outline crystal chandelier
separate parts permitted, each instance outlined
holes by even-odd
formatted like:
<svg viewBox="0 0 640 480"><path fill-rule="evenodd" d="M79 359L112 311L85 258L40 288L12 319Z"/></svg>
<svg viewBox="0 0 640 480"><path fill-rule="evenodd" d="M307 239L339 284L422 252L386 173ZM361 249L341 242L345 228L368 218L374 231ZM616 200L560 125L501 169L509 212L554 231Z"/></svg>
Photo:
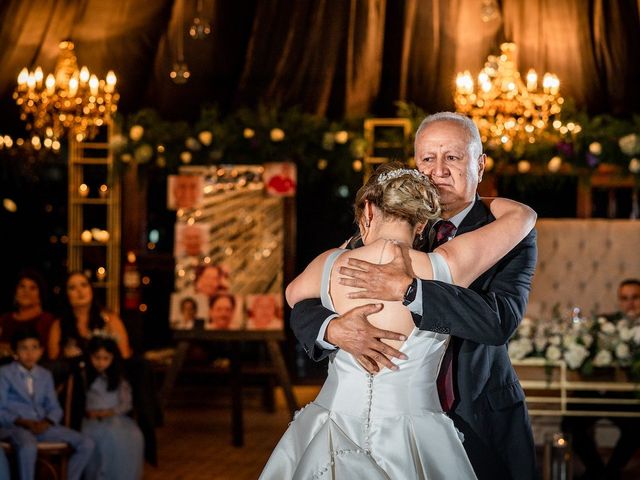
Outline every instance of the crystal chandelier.
<svg viewBox="0 0 640 480"><path fill-rule="evenodd" d="M507 150L511 149L513 143L521 141L535 143L537 135L560 113L564 100L559 94L560 81L555 74L545 73L542 80L542 88L539 88L538 74L531 68L526 75L526 83L522 81L516 65L517 46L513 43L502 43L500 56L490 55L477 78L477 85L474 89L474 81L469 71L457 74L454 100L457 111L471 117L479 128L482 140L494 148L500 145Z"/></svg>
<svg viewBox="0 0 640 480"><path fill-rule="evenodd" d="M119 94L115 91L116 77L113 71L109 71L105 79L100 79L85 66L79 69L73 43L69 41L64 41L59 44L60 49L54 73L45 77L40 65L32 73L24 67L17 78L18 84L13 97L21 109L21 119L27 122L27 129L39 135L58 139L67 133L73 134L78 141L94 138L99 127L106 123L116 111Z"/></svg>

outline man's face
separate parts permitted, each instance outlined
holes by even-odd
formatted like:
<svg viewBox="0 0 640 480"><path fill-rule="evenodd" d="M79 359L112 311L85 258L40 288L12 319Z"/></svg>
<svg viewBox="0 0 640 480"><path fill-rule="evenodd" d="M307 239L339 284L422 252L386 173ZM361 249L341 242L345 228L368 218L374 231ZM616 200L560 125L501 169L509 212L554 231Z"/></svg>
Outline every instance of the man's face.
<svg viewBox="0 0 640 480"><path fill-rule="evenodd" d="M640 317L640 285L628 284L619 288L618 293L619 308L629 320L634 320Z"/></svg>
<svg viewBox="0 0 640 480"><path fill-rule="evenodd" d="M209 266L204 269L201 274L196 281L196 291L204 294L210 297L214 295L218 290L220 286L220 275L217 267L213 266Z"/></svg>
<svg viewBox="0 0 640 480"><path fill-rule="evenodd" d="M174 180L174 187L173 191L175 202L177 208L193 208L197 201L199 191L199 178L195 176L182 175L180 176L176 176Z"/></svg>
<svg viewBox="0 0 640 480"><path fill-rule="evenodd" d="M470 202L474 201L476 191L484 170L484 156L470 151L468 133L459 123L451 121L437 121L425 127L416 139L416 164L419 171L428 176L439 191L443 218L450 218L464 209Z"/></svg>
<svg viewBox="0 0 640 480"><path fill-rule="evenodd" d="M232 320L234 308L232 300L227 297L220 297L210 306L210 318L213 328L218 329L228 329Z"/></svg>

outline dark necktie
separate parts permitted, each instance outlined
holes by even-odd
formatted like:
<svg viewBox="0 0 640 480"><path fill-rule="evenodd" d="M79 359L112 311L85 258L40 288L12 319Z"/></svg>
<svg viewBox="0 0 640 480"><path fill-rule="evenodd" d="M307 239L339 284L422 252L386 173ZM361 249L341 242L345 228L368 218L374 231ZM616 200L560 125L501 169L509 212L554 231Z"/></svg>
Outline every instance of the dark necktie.
<svg viewBox="0 0 640 480"><path fill-rule="evenodd" d="M455 394L453 384L453 344L451 339L443 357L441 367L437 379L437 386L440 402L442 407L445 412L450 412L455 401ZM437 223L434 227L435 231L435 235L431 250L433 250L451 239L455 233L456 228L452 222L444 220Z"/></svg>

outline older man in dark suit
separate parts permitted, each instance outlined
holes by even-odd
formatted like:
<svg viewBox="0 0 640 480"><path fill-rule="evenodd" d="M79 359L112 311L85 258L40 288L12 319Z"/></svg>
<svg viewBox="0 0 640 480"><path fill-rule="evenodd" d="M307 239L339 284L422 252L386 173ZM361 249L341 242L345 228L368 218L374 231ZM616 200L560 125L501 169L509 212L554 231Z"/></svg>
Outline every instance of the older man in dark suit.
<svg viewBox="0 0 640 480"><path fill-rule="evenodd" d="M436 281L419 281L405 264L398 245L394 261L381 266L353 259L352 268L341 267L344 284L362 288L355 296L362 298L403 301L413 313L416 325L421 329L451 334L452 340L443 361L438 383L442 405L464 436L464 446L479 479L532 479L537 477L534 443L523 391L508 357L507 343L522 319L526 307L537 254L534 230L519 245L467 289ZM426 117L416 132L415 151L417 168L429 177L439 190L443 210L442 219L430 228L429 250L457 235L479 228L495 219L480 201L476 191L484 171L485 158L477 128L470 119L457 114L446 112ZM317 300L307 300L295 305L291 319L292 328L309 355L316 360L324 358L332 349L341 348L357 357L372 372L382 367L394 368L391 357L402 358L403 354L380 339L403 340L401 335L373 327L365 317L381 308L373 303L338 316L320 306Z"/></svg>

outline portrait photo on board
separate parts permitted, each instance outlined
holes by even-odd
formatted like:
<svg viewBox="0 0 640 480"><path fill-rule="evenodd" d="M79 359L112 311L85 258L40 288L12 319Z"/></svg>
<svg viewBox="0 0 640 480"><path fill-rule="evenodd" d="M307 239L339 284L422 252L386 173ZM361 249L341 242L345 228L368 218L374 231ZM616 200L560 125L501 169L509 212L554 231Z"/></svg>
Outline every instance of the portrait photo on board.
<svg viewBox="0 0 640 480"><path fill-rule="evenodd" d="M230 284L230 273L227 266L220 264L201 264L196 267L195 273L194 290L198 293L210 297L218 293L228 292Z"/></svg>
<svg viewBox="0 0 640 480"><path fill-rule="evenodd" d="M197 175L169 175L167 181L167 206L168 210L191 209L201 206L203 198L204 186L204 177Z"/></svg>
<svg viewBox="0 0 640 480"><path fill-rule="evenodd" d="M175 232L174 255L177 258L188 256L203 256L207 254L210 225L206 223L196 223L192 224L182 223L175 224Z"/></svg>
<svg viewBox="0 0 640 480"><path fill-rule="evenodd" d="M273 294L251 294L246 296L247 330L280 330L284 328L282 298L281 294L271 293Z"/></svg>
<svg viewBox="0 0 640 480"><path fill-rule="evenodd" d="M171 294L170 324L171 328L181 330L200 330L204 328L208 314L208 298L204 295L191 292L180 292Z"/></svg>
<svg viewBox="0 0 640 480"><path fill-rule="evenodd" d="M242 297L228 293L218 293L209 298L208 306L209 304L207 322L204 327L209 330L238 330L244 328L243 315L243 302Z"/></svg>

